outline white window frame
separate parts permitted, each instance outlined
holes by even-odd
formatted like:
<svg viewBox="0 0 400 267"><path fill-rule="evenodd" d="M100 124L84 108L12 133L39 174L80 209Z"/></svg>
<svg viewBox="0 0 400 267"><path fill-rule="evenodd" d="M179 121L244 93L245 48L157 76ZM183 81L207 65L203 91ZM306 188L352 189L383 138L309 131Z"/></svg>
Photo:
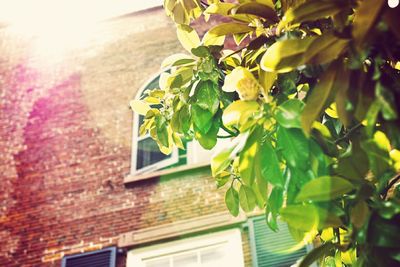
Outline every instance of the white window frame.
<svg viewBox="0 0 400 267"><path fill-rule="evenodd" d="M145 136L140 137L138 133L139 131L139 114L133 111L133 130L132 134L131 167L131 174L139 174L153 171L158 170L176 163L178 163L179 159L179 155L178 148L174 147L171 154L169 158L163 160L147 166L137 170L137 162L138 142L146 138L151 138L149 134L143 135ZM165 71L161 71L153 76L145 82L143 86L139 89L135 96L135 100L139 100L143 93L146 89L149 84Z"/></svg>
<svg viewBox="0 0 400 267"><path fill-rule="evenodd" d="M229 249L230 261L235 263L235 265L228 265L231 267L244 267L244 258L242 244L241 233L239 229L231 229L215 233L169 242L131 250L127 254L127 267L145 267L145 262L143 261L153 258L177 254L181 252L199 249L207 247L211 247L220 244L227 244L227 251Z"/></svg>

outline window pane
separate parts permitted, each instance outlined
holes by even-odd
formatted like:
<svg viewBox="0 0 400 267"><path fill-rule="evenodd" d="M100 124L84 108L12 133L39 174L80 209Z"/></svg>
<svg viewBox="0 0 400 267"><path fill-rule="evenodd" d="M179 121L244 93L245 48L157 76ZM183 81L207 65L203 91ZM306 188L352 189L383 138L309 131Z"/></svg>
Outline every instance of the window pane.
<svg viewBox="0 0 400 267"><path fill-rule="evenodd" d="M229 262L229 258L226 257L226 250L223 246L219 246L221 247L212 248L201 251L201 259L202 267L209 267L230 266L234 266L235 264L236 263L231 263Z"/></svg>
<svg viewBox="0 0 400 267"><path fill-rule="evenodd" d="M136 169L138 170L142 169L142 168L156 163L168 158L170 158L170 155L166 155L160 152L157 143L150 137L143 139L138 142L137 158L137 162Z"/></svg>
<svg viewBox="0 0 400 267"><path fill-rule="evenodd" d="M197 261L198 263L197 256L197 252L193 251L195 252L188 253L181 255L177 255L173 257L173 266L176 267L194 267L198 266Z"/></svg>
<svg viewBox="0 0 400 267"><path fill-rule="evenodd" d="M145 266L148 267L170 267L170 265L169 258L162 258L164 259L159 259L147 261L145 262Z"/></svg>

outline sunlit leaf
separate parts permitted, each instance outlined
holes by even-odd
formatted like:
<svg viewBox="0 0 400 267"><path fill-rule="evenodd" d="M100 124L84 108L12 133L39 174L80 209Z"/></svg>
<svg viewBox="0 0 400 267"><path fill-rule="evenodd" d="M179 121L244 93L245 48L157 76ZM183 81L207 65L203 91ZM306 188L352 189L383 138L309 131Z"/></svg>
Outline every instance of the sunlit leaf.
<svg viewBox="0 0 400 267"><path fill-rule="evenodd" d="M249 3L244 3L238 6L236 10L236 14L245 14L254 15L263 18L272 23L278 22L279 19L273 7L268 6L260 3L254 2L247 2Z"/></svg>
<svg viewBox="0 0 400 267"><path fill-rule="evenodd" d="M251 186L255 178L255 170L254 166L255 162L255 157L259 150L260 145L259 141L262 137L262 127L256 127L250 134L244 147L240 154L239 163L239 171L242 181L247 185Z"/></svg>
<svg viewBox="0 0 400 267"><path fill-rule="evenodd" d="M228 22L230 23L222 23L215 26L208 31L209 35L219 36L231 34L243 33L247 33L253 31L253 28L245 24L233 22Z"/></svg>
<svg viewBox="0 0 400 267"><path fill-rule="evenodd" d="M252 189L251 188L251 187L244 185L242 185L239 190L239 198L240 206L245 212L249 212L253 210L255 208L256 204L256 198Z"/></svg>
<svg viewBox="0 0 400 267"><path fill-rule="evenodd" d="M276 42L269 47L266 52L263 56L261 60L260 65L262 69L268 72L274 72L283 73L291 71L299 66L305 64L305 59L304 55L308 50L309 47L315 39L315 37L307 37L303 39L288 39Z"/></svg>
<svg viewBox="0 0 400 267"><path fill-rule="evenodd" d="M355 188L351 183L344 179L339 177L331 176L323 176L310 181L302 187L299 193L296 198L296 202L309 201L326 201L338 198L344 194L351 191Z"/></svg>
<svg viewBox="0 0 400 267"><path fill-rule="evenodd" d="M275 114L275 118L281 126L285 127L286 128L301 128L300 117L300 115L304 107L304 103L300 100L296 99L290 99L279 105Z"/></svg>
<svg viewBox="0 0 400 267"><path fill-rule="evenodd" d="M276 154L269 140L265 140L261 145L259 149L259 162L260 160L259 166L255 166L261 169L261 174L263 179L268 182L275 186L283 187L284 183L284 179L280 167L280 163Z"/></svg>
<svg viewBox="0 0 400 267"><path fill-rule="evenodd" d="M187 25L177 25L177 36L181 44L187 51L191 52L191 49L194 48L198 47L200 44L200 39L197 33L194 29Z"/></svg>
<svg viewBox="0 0 400 267"><path fill-rule="evenodd" d="M150 106L146 102L139 100L131 100L130 102L130 106L133 111L138 114L142 115L146 115L146 113L150 110Z"/></svg>

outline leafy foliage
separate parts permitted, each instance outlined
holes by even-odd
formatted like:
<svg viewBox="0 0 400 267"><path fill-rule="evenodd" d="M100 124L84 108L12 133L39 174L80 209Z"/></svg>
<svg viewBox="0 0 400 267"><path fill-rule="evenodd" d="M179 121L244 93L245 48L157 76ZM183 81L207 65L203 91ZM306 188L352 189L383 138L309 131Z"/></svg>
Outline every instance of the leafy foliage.
<svg viewBox="0 0 400 267"><path fill-rule="evenodd" d="M212 159L212 173L219 187L227 186L225 201L230 212L237 217L240 208L248 213L257 206L265 211L267 224L276 232L278 218L287 222L296 240L307 243L317 238L323 243L304 258L299 266L308 266L318 259L323 266L396 266L400 264L400 190L398 185L400 164L400 34L398 24L399 8L390 9L384 0L273 0L242 0L234 2L187 0L164 0L165 11L176 22L178 38L190 55L176 54L163 61L163 68L167 70L160 78L160 88L148 92L143 100L131 102L133 111L146 115L140 133L148 131L164 153L170 153L173 146L182 147L182 140L196 139L206 150L214 147L218 138L231 138L231 146L222 148ZM224 16L225 21L211 28L201 39L190 23L201 16L206 20L214 16ZM226 48L223 43L231 38L239 46L233 51Z"/></svg>

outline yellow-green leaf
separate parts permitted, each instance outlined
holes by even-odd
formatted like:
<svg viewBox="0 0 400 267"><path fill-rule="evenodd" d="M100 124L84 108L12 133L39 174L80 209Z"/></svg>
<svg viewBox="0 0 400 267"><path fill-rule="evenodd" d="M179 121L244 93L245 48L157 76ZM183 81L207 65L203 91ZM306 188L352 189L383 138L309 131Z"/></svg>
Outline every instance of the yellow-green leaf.
<svg viewBox="0 0 400 267"><path fill-rule="evenodd" d="M238 128L240 122L242 118L246 119L256 113L260 111L260 105L255 101L247 101L237 100L229 105L224 111L222 116L223 124L228 127L233 127L231 126Z"/></svg>
<svg viewBox="0 0 400 267"><path fill-rule="evenodd" d="M239 170L240 176L244 184L251 186L255 178L255 157L259 150L260 146L260 141L262 137L262 127L256 127L251 133L248 138L244 147L240 154L239 161Z"/></svg>
<svg viewBox="0 0 400 267"><path fill-rule="evenodd" d="M274 72L283 73L291 71L297 67L305 64L306 59L304 55L308 50L310 46L315 39L315 37L307 37L303 39L288 39L281 41L276 42L268 48L266 52L263 56L260 63L261 67L265 71L270 72Z"/></svg>
<svg viewBox="0 0 400 267"><path fill-rule="evenodd" d="M220 36L216 36L211 34L210 35L208 31L203 37L201 43L206 46L216 45L218 46L223 45L225 40L225 36L224 35Z"/></svg>
<svg viewBox="0 0 400 267"><path fill-rule="evenodd" d="M342 196L342 195L351 191L354 189L354 186L348 181L342 178L334 176L323 176L310 181L303 186L300 191L296 198L296 202L309 201L326 201L330 200L335 199Z"/></svg>
<svg viewBox="0 0 400 267"><path fill-rule="evenodd" d="M260 3L254 2L250 2L242 4L236 9L236 14L243 14L254 15L265 19L273 23L278 22L279 20L275 10L271 7Z"/></svg>
<svg viewBox="0 0 400 267"><path fill-rule="evenodd" d="M191 49L194 48L198 47L200 44L200 39L197 33L194 29L187 25L177 25L177 36L181 44L187 51L191 52Z"/></svg>
<svg viewBox="0 0 400 267"><path fill-rule="evenodd" d="M330 16L337 14L342 9L345 7L342 2L327 0L311 0L297 6L290 8L286 11L282 20L278 26L278 32L287 25L290 24L294 24L303 22L308 21L313 21Z"/></svg>
<svg viewBox="0 0 400 267"><path fill-rule="evenodd" d="M342 72L337 67L343 68L343 66L338 66L338 64L331 64L327 70L322 74L319 81L314 88L311 93L308 97L306 104L301 116L301 123L302 127L306 134L309 134L313 123L320 115L323 109L328 103L326 103L332 91L334 91L335 81L340 83L340 79L336 78L341 76L337 75ZM340 86L338 84L335 86Z"/></svg>
<svg viewBox="0 0 400 267"><path fill-rule="evenodd" d="M274 72L267 72L261 69L260 68L259 76L259 80L261 87L262 85L262 91L261 89L265 101L268 102L268 98L270 90L272 87L277 77L277 74Z"/></svg>
<svg viewBox="0 0 400 267"><path fill-rule="evenodd" d="M204 12L206 14L218 14L224 16L225 16L229 15L229 11L237 5L233 3L229 3L219 2L219 1L211 4L210 4Z"/></svg>
<svg viewBox="0 0 400 267"><path fill-rule="evenodd" d="M239 195L237 191L232 187L230 187L227 191L225 195L225 202L228 209L231 214L236 217L239 213Z"/></svg>
<svg viewBox="0 0 400 267"><path fill-rule="evenodd" d="M253 31L253 28L243 23L230 22L228 23L222 23L215 26L209 30L209 35L219 36L231 34L242 33L247 33Z"/></svg>
<svg viewBox="0 0 400 267"><path fill-rule="evenodd" d="M239 200L241 208L246 212L250 212L251 211L255 208L256 204L256 198L254 193L250 186L242 185L239 190Z"/></svg>
<svg viewBox="0 0 400 267"><path fill-rule="evenodd" d="M345 49L349 42L349 40L343 39L338 38L331 33L325 33L322 35L317 37L312 43L308 49L307 53L305 55L305 62L309 64L323 64L328 63L339 57L343 50Z"/></svg>
<svg viewBox="0 0 400 267"><path fill-rule="evenodd" d="M146 113L150 110L150 106L146 102L139 100L131 100L130 102L130 106L133 111L141 115L146 115Z"/></svg>

